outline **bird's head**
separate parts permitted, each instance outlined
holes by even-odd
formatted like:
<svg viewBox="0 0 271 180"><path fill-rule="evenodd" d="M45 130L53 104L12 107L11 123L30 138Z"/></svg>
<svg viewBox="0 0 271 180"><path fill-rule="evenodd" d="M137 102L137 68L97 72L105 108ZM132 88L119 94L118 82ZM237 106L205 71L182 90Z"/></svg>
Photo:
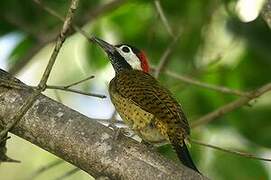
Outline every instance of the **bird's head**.
<svg viewBox="0 0 271 180"><path fill-rule="evenodd" d="M149 66L148 61L143 51L141 51L138 49L132 46L126 44L112 45L107 42L96 37L93 37L93 39L107 54L114 69L116 73L118 73L123 70L139 70L143 71L147 73L149 72Z"/></svg>

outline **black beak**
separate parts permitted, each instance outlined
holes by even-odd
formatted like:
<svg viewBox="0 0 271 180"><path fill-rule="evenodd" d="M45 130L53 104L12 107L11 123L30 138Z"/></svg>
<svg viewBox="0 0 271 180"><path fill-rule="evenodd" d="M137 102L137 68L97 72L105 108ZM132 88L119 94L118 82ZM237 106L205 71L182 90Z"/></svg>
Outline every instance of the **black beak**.
<svg viewBox="0 0 271 180"><path fill-rule="evenodd" d="M103 40L96 37L92 37L92 40L98 44L101 48L103 48L104 51L108 54L113 54L115 51L115 47L112 45Z"/></svg>

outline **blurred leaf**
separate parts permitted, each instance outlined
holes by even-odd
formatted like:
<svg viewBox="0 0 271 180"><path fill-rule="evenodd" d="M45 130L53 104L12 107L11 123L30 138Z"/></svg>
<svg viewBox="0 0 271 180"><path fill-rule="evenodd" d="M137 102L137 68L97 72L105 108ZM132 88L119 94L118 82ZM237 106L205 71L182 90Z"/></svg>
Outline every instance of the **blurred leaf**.
<svg viewBox="0 0 271 180"><path fill-rule="evenodd" d="M232 115L230 119L231 124L235 126L239 131L241 133L248 139L252 141L253 143L270 148L271 148L271 143L270 138L271 140L271 121L270 123L271 116L270 111L271 113L271 107L269 106L270 107L260 108L241 108L243 109L237 111L234 116Z"/></svg>
<svg viewBox="0 0 271 180"><path fill-rule="evenodd" d="M9 57L9 65L10 67L18 62L28 51L31 47L33 47L35 42L34 41L31 37L27 36L25 38L24 37L13 50Z"/></svg>
<svg viewBox="0 0 271 180"><path fill-rule="evenodd" d="M247 180L264 179L268 179L268 175L267 172L262 163L262 161L252 160L247 158L235 156L227 153L217 152L219 151L214 151L214 155L212 163L212 167L208 168L213 170L209 173L212 174L216 174L215 179L218 180L228 180L232 179L241 180Z"/></svg>

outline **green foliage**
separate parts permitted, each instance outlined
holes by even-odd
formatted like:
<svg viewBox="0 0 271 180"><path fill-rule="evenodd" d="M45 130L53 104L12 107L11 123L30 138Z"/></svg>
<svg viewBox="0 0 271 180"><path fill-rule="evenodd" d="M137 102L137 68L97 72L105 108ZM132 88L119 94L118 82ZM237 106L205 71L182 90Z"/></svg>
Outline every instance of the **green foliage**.
<svg viewBox="0 0 271 180"><path fill-rule="evenodd" d="M230 155L224 153L216 152L215 155L215 159L211 167L214 171L209 173L213 174L217 174L216 179L219 180L240 179L252 180L259 179L268 179L268 175L266 171L266 170L261 162L255 160L247 159L241 157L235 156L228 156Z"/></svg>
<svg viewBox="0 0 271 180"><path fill-rule="evenodd" d="M33 47L34 43L34 40L29 37L25 37L25 38L21 40L13 50L10 55L9 59L9 63L11 67L14 64L18 63L28 50Z"/></svg>
<svg viewBox="0 0 271 180"><path fill-rule="evenodd" d="M252 22L244 23L238 19L234 9L237 0L226 0L222 1L212 0L201 1L195 0L186 1L173 0L169 1L161 1L164 12L175 35L181 30L181 37L172 50L166 69L181 74L186 75L207 83L225 86L229 88L245 91L253 90L269 82L271 73L271 35L270 30L264 21L259 17ZM153 1L129 1L120 7L93 19L89 14L108 1L97 0L93 1L81 0L75 21L76 25L84 25L88 33L118 43L126 43L139 47L145 51L152 65L157 65L164 51L173 39L168 33L157 13ZM23 38L12 51L8 60L10 67L17 63L41 40L57 34L62 22L49 14L31 1L11 0L0 2L0 36L13 32L23 33ZM251 102L251 107L245 106L221 117L216 121L206 125L201 130L192 130L192 136L200 140L209 133L209 127L222 131L226 128L234 129L238 135L234 140L239 142L244 151L259 153L262 147L271 148L271 98L270 93L263 97ZM212 179L268 179L267 170L262 161L251 160L226 153L222 153L215 151L210 152L211 156L209 164L205 162L206 148L192 145L191 151L193 158L203 174L207 174ZM177 79L162 73L158 80L172 91L174 95L180 102L190 122L240 97L235 96L184 83ZM77 45L65 51L65 57L73 56L74 49L80 53L84 53L77 62L70 65L70 61L62 60L66 63L54 71L61 72L64 80L71 82L84 74L89 74L95 72L104 71L108 62L104 54L99 48L85 40L78 43L84 44L81 52ZM62 0L45 0L41 1L63 16L67 13L68 1ZM157 150L170 159L176 160L176 155L170 146L163 146ZM68 75L68 69L76 65L76 63L84 67L78 68ZM211 132L210 139L218 134ZM91 71L82 73L84 68ZM223 142L228 140L221 138ZM99 87L95 89L103 89Z"/></svg>

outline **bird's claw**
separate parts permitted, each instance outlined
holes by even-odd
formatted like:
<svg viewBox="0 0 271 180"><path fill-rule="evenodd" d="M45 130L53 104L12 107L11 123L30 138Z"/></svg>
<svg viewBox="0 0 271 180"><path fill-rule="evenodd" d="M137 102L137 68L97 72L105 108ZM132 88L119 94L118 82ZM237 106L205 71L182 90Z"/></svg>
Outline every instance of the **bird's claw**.
<svg viewBox="0 0 271 180"><path fill-rule="evenodd" d="M113 140L118 140L120 135L122 134L123 135L128 136L130 134L128 130L126 129L128 128L119 128L115 126L116 127L112 129L114 130Z"/></svg>

